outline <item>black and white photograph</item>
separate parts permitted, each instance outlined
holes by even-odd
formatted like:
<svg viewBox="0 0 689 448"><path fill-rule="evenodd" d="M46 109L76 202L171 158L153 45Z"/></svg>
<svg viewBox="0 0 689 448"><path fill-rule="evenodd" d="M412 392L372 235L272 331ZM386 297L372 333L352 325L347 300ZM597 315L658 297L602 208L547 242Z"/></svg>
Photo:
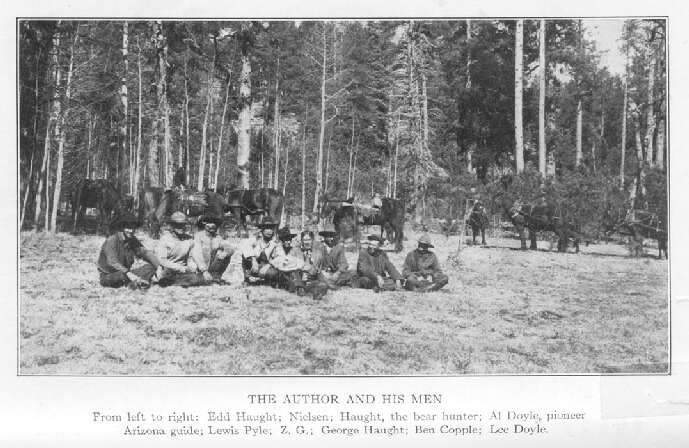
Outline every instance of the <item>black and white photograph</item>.
<svg viewBox="0 0 689 448"><path fill-rule="evenodd" d="M313 376L670 375L669 118L668 17L582 17L188 19L124 18L17 18L16 27L18 284L17 374L21 376Z"/></svg>

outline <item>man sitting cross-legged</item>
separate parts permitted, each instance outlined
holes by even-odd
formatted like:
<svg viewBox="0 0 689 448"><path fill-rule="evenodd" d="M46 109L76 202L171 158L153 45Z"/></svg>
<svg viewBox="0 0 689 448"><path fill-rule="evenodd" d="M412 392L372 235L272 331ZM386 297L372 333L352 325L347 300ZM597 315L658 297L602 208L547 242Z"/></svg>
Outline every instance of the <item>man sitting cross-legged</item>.
<svg viewBox="0 0 689 448"><path fill-rule="evenodd" d="M339 242L338 234L335 230L334 226L328 225L319 234L323 239L323 243L315 245L315 255L314 264L322 280L326 282L331 289L336 289L341 286L350 285L355 273L349 270L349 266L345 254L345 248L343 244Z"/></svg>
<svg viewBox="0 0 689 448"><path fill-rule="evenodd" d="M278 286L282 287L301 296L307 293L311 294L314 300L320 300L327 293L328 285L320 276L314 263L314 259L320 259L320 255L316 255L312 246L313 238L313 232L304 230L301 234L301 243L295 246L292 242L296 234L291 233L287 227L278 230L278 238L281 242L274 252L271 262L280 273L278 277Z"/></svg>
<svg viewBox="0 0 689 448"><path fill-rule="evenodd" d="M115 229L115 233L107 238L102 246L97 263L101 286L115 288L127 285L131 288L148 287L160 263L154 253L146 249L134 235L135 230L140 224L137 218L130 213L126 212L116 218L111 227ZM136 258L144 259L147 263L137 268L131 269Z"/></svg>
<svg viewBox="0 0 689 448"><path fill-rule="evenodd" d="M442 272L436 255L428 249L433 247L430 238L426 233L418 239L418 247L407 255L404 265L402 275L406 279L405 288L409 290L423 292L439 290L448 283L448 277Z"/></svg>
<svg viewBox="0 0 689 448"><path fill-rule="evenodd" d="M269 262L278 244L274 239L274 230L277 224L273 223L270 219L266 219L259 227L261 231L254 240L248 242L244 248L242 256L242 266L244 274L244 281L248 284L273 284L277 281L278 271Z"/></svg>
<svg viewBox="0 0 689 448"><path fill-rule="evenodd" d="M217 234L218 228L222 223L222 216L205 215L199 220L199 224L203 228L195 234L189 265L192 271L196 271L203 283L223 283L222 277L230 262L231 257L235 250L230 243L225 240Z"/></svg>
<svg viewBox="0 0 689 448"><path fill-rule="evenodd" d="M377 235L368 235L368 248L364 249L360 251L357 265L357 277L352 285L361 288L372 289L376 292L383 290L393 290L401 288L401 276L395 267L390 261L385 253L380 248L383 240Z"/></svg>
<svg viewBox="0 0 689 448"><path fill-rule="evenodd" d="M187 233L187 227L188 221L186 215L179 211L172 214L169 221L170 230L163 233L159 242L156 253L161 265L158 269L157 277L159 286L167 286L171 285L186 286L193 286L203 283L203 279L196 271L194 267L189 266L191 252L194 245L194 240L192 236Z"/></svg>

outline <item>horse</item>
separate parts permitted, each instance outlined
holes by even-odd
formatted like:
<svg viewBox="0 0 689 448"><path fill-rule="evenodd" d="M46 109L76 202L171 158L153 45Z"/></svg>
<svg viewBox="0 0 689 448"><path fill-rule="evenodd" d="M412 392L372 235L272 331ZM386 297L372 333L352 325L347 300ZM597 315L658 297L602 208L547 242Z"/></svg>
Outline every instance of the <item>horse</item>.
<svg viewBox="0 0 689 448"><path fill-rule="evenodd" d="M528 228L530 243L530 250L537 250L536 237L538 231L550 231L555 233L558 238L558 243L557 248L559 252L565 252L567 248L569 239L573 240L575 250L578 254L581 236L575 228L575 226L565 221L554 205L545 203L535 205L531 204L525 204L519 199L508 205L503 205L506 214L519 233L521 244L521 249L526 251L526 231Z"/></svg>
<svg viewBox="0 0 689 448"><path fill-rule="evenodd" d="M284 199L282 194L273 188L262 188L258 189L250 189L246 190L232 189L226 191L224 198L237 223L237 232L239 236L240 226L247 232L246 221L246 217L258 215L265 217L269 217L276 222L281 222L282 210Z"/></svg>
<svg viewBox="0 0 689 448"><path fill-rule="evenodd" d="M147 225L149 234L155 239L159 239L161 226L170 215L177 211L181 211L191 218L198 217L205 214L223 217L228 208L227 202L223 196L212 191L199 192L193 190L171 189L166 190L161 187L147 187L142 190L140 197L139 218Z"/></svg>
<svg viewBox="0 0 689 448"><path fill-rule="evenodd" d="M472 207L471 211L467 220L467 224L472 228L472 243L476 245L476 236L480 231L481 237L481 244L486 246L485 231L489 222L485 208L481 202L482 201L475 201Z"/></svg>
<svg viewBox="0 0 689 448"><path fill-rule="evenodd" d="M630 244L632 256L637 257L643 255L643 242L644 238L656 239L658 247L658 259L662 259L664 253L666 260L668 257L668 249L667 244L668 236L666 220L654 213L644 210L638 210L630 209L627 213L623 221L618 224L615 228L621 234L630 236L631 240Z"/></svg>
<svg viewBox="0 0 689 448"><path fill-rule="evenodd" d="M86 208L94 208L98 210L98 229L104 229L109 233L109 226L115 212L131 209L131 198L121 195L118 188L111 182L106 179L82 179L77 184L72 193L71 200L71 207L72 213L71 220L73 224L73 233L76 233L82 220Z"/></svg>

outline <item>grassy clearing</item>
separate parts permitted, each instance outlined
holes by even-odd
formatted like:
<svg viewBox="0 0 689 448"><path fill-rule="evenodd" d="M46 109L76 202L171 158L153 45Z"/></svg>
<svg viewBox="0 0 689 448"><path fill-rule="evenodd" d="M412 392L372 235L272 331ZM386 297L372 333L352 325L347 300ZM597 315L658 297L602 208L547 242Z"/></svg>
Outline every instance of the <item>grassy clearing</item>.
<svg viewBox="0 0 689 448"><path fill-rule="evenodd" d="M445 290L422 295L408 292L375 293L371 291L344 289L329 293L321 303L265 287L242 287L239 259L234 259L225 277L231 285L184 289L176 287L139 292L103 289L98 285L95 261L103 238L94 236L47 235L22 233L20 251L20 372L24 374L169 375L429 375L553 373L660 373L668 371L668 336L667 262L650 258L632 259L622 245L592 245L578 254L547 251L548 242L539 242L540 251L519 252L517 239L490 240L491 248L466 247L455 265L445 262L457 245L457 237L433 236L436 250L451 279ZM402 266L404 254L389 254L395 265ZM414 246L413 234L404 246L408 249ZM144 243L151 249L156 243L145 238ZM352 266L357 254L348 253Z"/></svg>

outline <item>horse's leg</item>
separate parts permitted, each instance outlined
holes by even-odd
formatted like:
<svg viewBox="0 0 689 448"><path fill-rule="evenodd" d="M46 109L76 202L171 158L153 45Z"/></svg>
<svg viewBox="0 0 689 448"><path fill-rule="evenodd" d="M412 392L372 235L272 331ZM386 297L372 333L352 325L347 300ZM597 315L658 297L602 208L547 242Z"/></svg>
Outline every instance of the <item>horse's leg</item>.
<svg viewBox="0 0 689 448"><path fill-rule="evenodd" d="M533 250L537 250L536 233L537 232L533 229L529 228L528 231L529 231L530 245L530 249Z"/></svg>
<svg viewBox="0 0 689 448"><path fill-rule="evenodd" d="M395 238L394 236L396 242L395 247L395 252L399 252L403 250L403 229L404 225L403 222L399 228L393 228L395 234Z"/></svg>
<svg viewBox="0 0 689 448"><path fill-rule="evenodd" d="M481 233L482 242L481 244L485 246L487 243L485 237L485 225L482 225L480 229Z"/></svg>
<svg viewBox="0 0 689 448"><path fill-rule="evenodd" d="M565 252L567 247L567 239L566 232L560 229L556 229L555 232L558 238L558 242L557 246L558 252Z"/></svg>
<svg viewBox="0 0 689 448"><path fill-rule="evenodd" d="M517 229L519 233L520 241L522 250L526 250L527 249L526 240L526 227L523 225L516 225Z"/></svg>

